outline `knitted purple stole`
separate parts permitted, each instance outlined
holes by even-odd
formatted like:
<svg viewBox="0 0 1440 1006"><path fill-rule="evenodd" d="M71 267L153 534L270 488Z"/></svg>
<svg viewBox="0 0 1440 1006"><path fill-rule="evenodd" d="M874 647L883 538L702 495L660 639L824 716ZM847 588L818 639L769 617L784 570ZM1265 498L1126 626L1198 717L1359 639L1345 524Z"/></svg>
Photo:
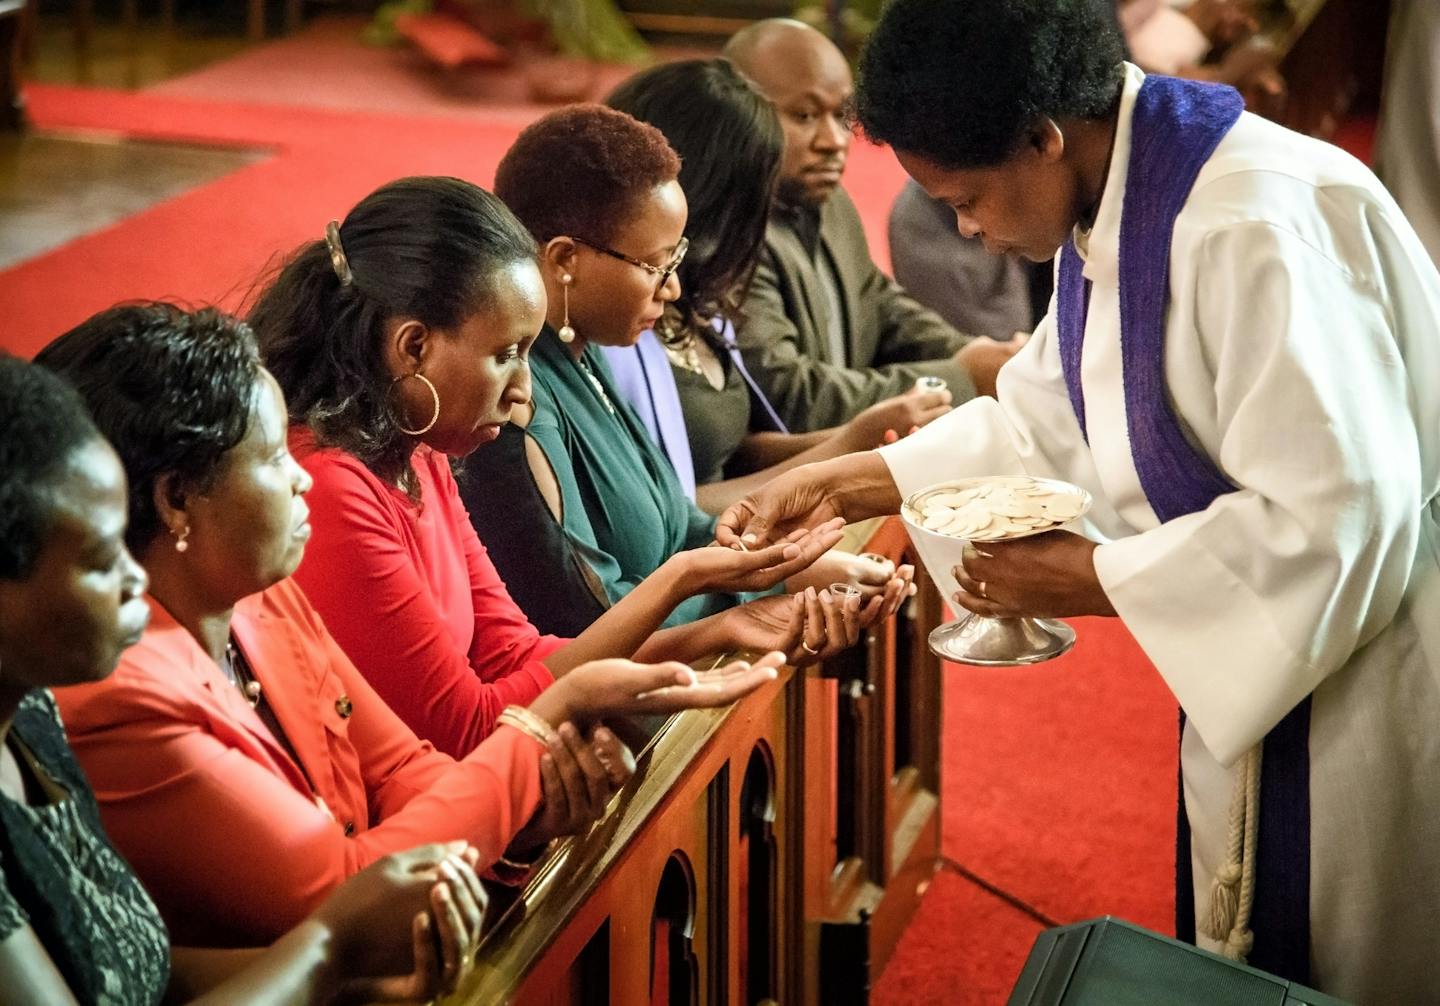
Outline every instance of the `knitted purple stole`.
<svg viewBox="0 0 1440 1006"><path fill-rule="evenodd" d="M1132 458L1148 502L1162 523L1206 508L1218 497L1235 488L1185 433L1175 412L1165 379L1164 358L1171 239L1175 221L1201 169L1243 111L1243 99L1232 88L1148 75L1138 92L1132 120L1132 142L1119 238L1120 335L1126 417ZM1263 748L1255 896L1251 924L1255 939L1248 963L1296 982L1309 981L1309 701L1308 697L1266 736ZM1072 239L1062 248L1057 286L1057 339L1067 390L1082 431L1088 440L1080 371L1090 287ZM1177 817L1176 925L1179 938L1194 941L1195 923L1189 829L1181 786ZM1224 640L1215 640L1215 659L1224 660Z"/></svg>

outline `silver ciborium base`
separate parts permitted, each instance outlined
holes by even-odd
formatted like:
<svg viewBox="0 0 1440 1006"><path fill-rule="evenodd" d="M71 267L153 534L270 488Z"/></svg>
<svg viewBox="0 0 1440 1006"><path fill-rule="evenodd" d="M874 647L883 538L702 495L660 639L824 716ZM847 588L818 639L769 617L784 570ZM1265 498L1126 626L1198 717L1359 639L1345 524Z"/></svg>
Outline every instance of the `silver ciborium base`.
<svg viewBox="0 0 1440 1006"><path fill-rule="evenodd" d="M954 662L982 666L1021 666L1047 661L1066 653L1076 642L1076 634L1070 626L1060 620L1024 617L992 618L969 613L963 617L935 628L928 637L929 648L940 658Z"/></svg>

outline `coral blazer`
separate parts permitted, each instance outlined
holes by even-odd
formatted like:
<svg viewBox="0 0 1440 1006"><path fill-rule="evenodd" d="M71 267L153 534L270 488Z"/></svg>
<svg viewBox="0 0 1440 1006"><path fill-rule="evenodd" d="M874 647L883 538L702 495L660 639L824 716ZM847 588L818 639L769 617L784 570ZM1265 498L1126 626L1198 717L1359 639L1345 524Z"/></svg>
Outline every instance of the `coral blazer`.
<svg viewBox="0 0 1440 1006"><path fill-rule="evenodd" d="M388 853L435 841L466 839L492 864L540 804L539 743L511 727L502 727L459 762L417 738L373 691L329 634L299 588L289 579L236 605L231 630L296 756L291 755L192 636L152 597L150 626L107 681L55 690L72 746L94 789L110 839L130 861L163 913L177 945L248 946L270 943L300 921L345 878Z"/></svg>

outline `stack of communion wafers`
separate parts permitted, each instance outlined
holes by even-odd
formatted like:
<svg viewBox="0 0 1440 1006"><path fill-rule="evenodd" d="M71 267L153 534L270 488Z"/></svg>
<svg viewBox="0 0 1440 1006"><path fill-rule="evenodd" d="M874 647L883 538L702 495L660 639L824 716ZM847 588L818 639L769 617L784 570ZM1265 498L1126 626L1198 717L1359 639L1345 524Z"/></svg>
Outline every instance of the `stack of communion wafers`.
<svg viewBox="0 0 1440 1006"><path fill-rule="evenodd" d="M1068 483L1022 476L997 476L965 480L930 488L919 493L906 502L910 521L932 532L970 541L990 541L1027 536L1056 528L1075 519L1088 510L1091 501L1088 493Z"/></svg>

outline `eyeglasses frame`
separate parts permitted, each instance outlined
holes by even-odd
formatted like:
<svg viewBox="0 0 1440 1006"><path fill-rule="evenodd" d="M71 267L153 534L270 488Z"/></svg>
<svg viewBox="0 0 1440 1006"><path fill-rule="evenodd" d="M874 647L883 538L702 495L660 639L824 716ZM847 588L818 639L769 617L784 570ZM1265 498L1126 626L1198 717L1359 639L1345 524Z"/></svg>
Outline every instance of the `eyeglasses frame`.
<svg viewBox="0 0 1440 1006"><path fill-rule="evenodd" d="M597 252L638 267L658 277L656 292L657 296L683 262L689 246L689 237L682 236L669 262L664 266L657 266L615 250L579 237L571 236L572 240Z"/></svg>

